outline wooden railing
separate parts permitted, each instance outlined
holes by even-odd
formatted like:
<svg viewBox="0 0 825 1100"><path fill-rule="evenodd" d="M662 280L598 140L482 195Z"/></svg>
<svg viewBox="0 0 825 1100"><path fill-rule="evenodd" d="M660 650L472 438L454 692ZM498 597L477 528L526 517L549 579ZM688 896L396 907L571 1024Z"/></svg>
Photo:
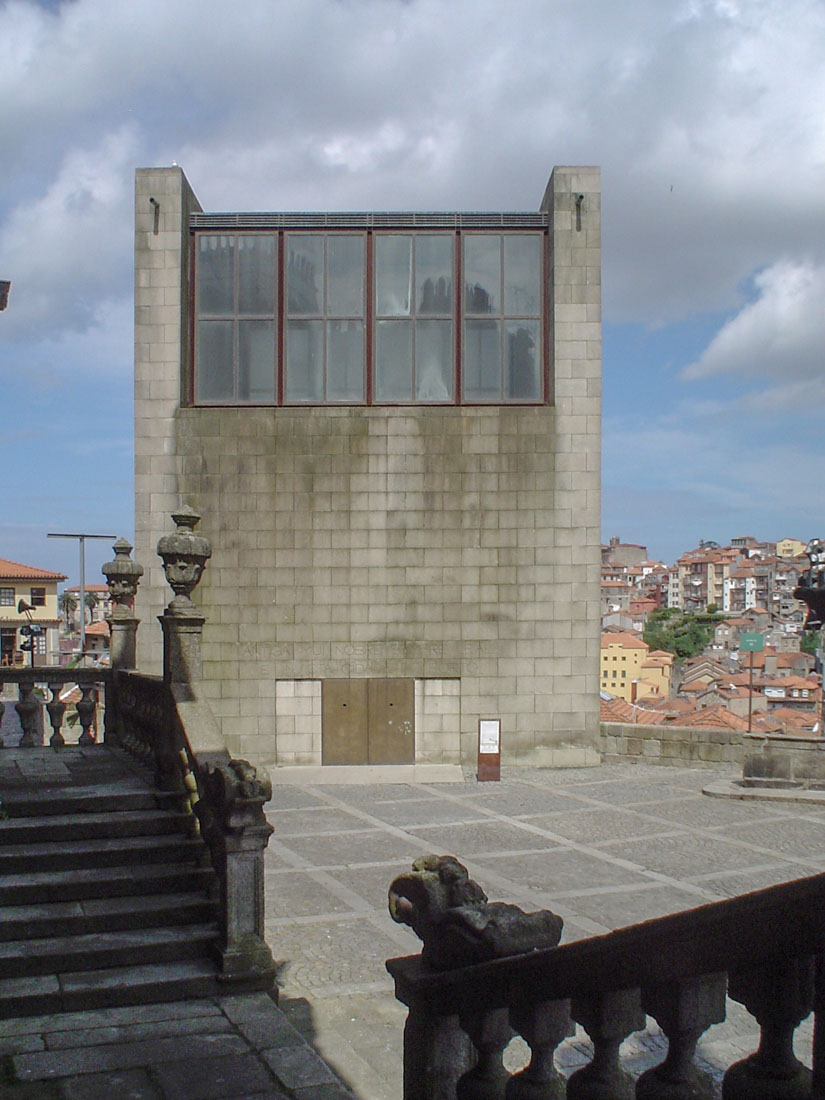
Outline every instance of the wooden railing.
<svg viewBox="0 0 825 1100"><path fill-rule="evenodd" d="M52 747L58 747L72 740L82 745L92 744L103 736L96 728L99 704L104 702L104 723L113 674L107 669L86 669L44 666L24 669L0 669L0 721L9 705L16 711L19 718L20 735L17 747L28 748L43 744L46 739ZM72 713L71 704L61 697L68 685L75 685L81 694L74 705L77 721L73 728L66 720ZM3 686L12 684L18 685L18 699L15 704L1 698ZM0 738L0 747L6 747ZM49 727L52 734L47 738Z"/></svg>
<svg viewBox="0 0 825 1100"><path fill-rule="evenodd" d="M550 1098L581 1100L687 1100L714 1095L692 1061L697 1042L707 1028L725 1018L726 995L745 1005L762 1030L758 1051L725 1071L723 1100L823 1100L825 1092L825 875L817 875L557 947L444 972L428 969L419 956L388 960L397 996L409 1009L404 1039L404 1100L544 1100ZM624 1038L644 1027L646 1014L655 1018L668 1040L666 1059L634 1081L622 1068L619 1049ZM565 1081L554 1067L555 1048L572 1032L577 1021L590 1037L594 1050L592 1061ZM793 1031L814 1010L813 1073L797 1061L793 1052ZM525 1039L533 1055L527 1068L511 1077L503 1067L503 1051L516 1033Z"/></svg>

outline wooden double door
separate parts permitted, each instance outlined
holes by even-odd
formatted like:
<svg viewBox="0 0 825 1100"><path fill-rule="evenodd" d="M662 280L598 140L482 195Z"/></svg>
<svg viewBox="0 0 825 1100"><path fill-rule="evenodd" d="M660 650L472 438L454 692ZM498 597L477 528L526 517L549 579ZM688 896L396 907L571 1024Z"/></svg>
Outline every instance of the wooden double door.
<svg viewBox="0 0 825 1100"><path fill-rule="evenodd" d="M382 679L326 680L322 682L322 765L413 764L415 759L414 716L414 680L405 678Z"/></svg>

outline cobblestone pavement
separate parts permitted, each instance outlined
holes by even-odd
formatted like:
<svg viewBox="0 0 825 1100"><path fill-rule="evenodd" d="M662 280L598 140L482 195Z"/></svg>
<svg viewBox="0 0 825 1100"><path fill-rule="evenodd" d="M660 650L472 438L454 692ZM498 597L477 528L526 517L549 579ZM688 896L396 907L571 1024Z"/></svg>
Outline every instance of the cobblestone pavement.
<svg viewBox="0 0 825 1100"><path fill-rule="evenodd" d="M411 932L390 920L386 904L388 883L422 853L453 854L464 862L492 899L513 902L527 909L551 908L565 919L565 942L825 870L825 806L716 799L701 794L703 785L733 772L609 764L588 770L506 770L500 783L479 784L469 775L462 784L307 786L277 788L267 813L275 829L266 855L267 938L280 965L281 1008L362 1100L399 1100L404 1007L395 1001L384 963L388 957L417 953L421 945ZM739 1005L729 1000L727 1021L707 1031L700 1043L699 1060L718 1083L726 1066L757 1048L757 1025ZM629 1038L623 1063L636 1073L661 1059L665 1042L651 1019L647 1030ZM558 1049L559 1067L570 1072L590 1058L587 1040L582 1032ZM797 1054L810 1065L811 1020L797 1031ZM524 1054L513 1042L507 1062L514 1069Z"/></svg>

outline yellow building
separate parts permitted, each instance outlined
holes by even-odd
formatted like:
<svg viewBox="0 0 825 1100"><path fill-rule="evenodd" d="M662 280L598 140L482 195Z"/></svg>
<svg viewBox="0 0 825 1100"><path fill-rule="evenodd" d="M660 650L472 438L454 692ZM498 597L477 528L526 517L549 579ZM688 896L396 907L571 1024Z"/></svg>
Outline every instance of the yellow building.
<svg viewBox="0 0 825 1100"><path fill-rule="evenodd" d="M642 667L649 651L649 646L637 636L624 632L608 632L601 635L601 689L629 702L633 701L634 691L633 684L642 678Z"/></svg>
<svg viewBox="0 0 825 1100"><path fill-rule="evenodd" d="M651 652L648 645L638 636L625 632L608 632L601 635L601 671L600 680L601 690L629 702L634 702L642 698L662 698L669 696L673 659L673 654L657 650Z"/></svg>
<svg viewBox="0 0 825 1100"><path fill-rule="evenodd" d="M33 636L35 663L44 664L57 659L59 618L57 584L67 579L65 575L0 558L0 664L5 667L28 663L21 646L27 639L20 629L30 623L42 627L42 633ZM21 600L31 608L28 612L18 609Z"/></svg>
<svg viewBox="0 0 825 1100"><path fill-rule="evenodd" d="M649 652L642 664L642 677L638 683L634 701L647 698L667 698L670 694L671 679L674 660L674 655L666 651L654 650Z"/></svg>
<svg viewBox="0 0 825 1100"><path fill-rule="evenodd" d="M791 558L799 556L805 552L806 544L797 539L789 538L785 538L778 541L776 545L776 556L783 558Z"/></svg>

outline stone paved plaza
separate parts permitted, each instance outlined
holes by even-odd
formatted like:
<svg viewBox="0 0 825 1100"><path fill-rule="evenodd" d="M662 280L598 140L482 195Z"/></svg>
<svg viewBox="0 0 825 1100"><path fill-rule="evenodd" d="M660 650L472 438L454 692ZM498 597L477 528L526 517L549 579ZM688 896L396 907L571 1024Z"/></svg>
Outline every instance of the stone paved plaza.
<svg viewBox="0 0 825 1100"><path fill-rule="evenodd" d="M420 944L406 928L392 924L385 907L388 884L417 856L430 851L460 857L493 900L510 900L526 908L551 907L565 919L565 939L570 940L825 870L825 807L801 803L727 800L705 797L701 788L726 773L625 764L578 770L508 771L500 783L402 784L278 785L267 812L275 828L267 853L267 937L280 966L281 1012L265 994L4 1021L0 1033L0 1096L5 1100L96 1100L109 1096L134 1100L342 1100L352 1092L360 1100L400 1100L404 1007L395 1001L384 959L417 952ZM707 1031L700 1045L700 1058L718 1083L726 1066L755 1049L758 1036L753 1019L729 1000L727 1021ZM662 1058L666 1046L653 1020L646 1031L632 1036L625 1047L624 1066L638 1073ZM589 1059L587 1038L581 1033L558 1049L558 1063L569 1072ZM811 1020L797 1031L797 1054L810 1064ZM525 1052L512 1044L507 1063L515 1069Z"/></svg>
<svg viewBox="0 0 825 1100"><path fill-rule="evenodd" d="M394 998L385 958L417 952L420 944L410 931L390 921L385 903L388 885L416 856L428 852L457 855L493 900L511 901L527 909L549 907L565 918L565 942L825 870L825 807L768 801L747 802L706 797L701 788L731 772L625 765L573 770L508 770L500 783L479 784L469 775L462 784L308 786L278 788L267 813L275 828L267 854L267 935L275 958L281 962L282 1009L362 1100L397 1100L401 1095L401 1049L405 1010ZM717 1080L727 1065L754 1050L759 1036L754 1021L738 1004L728 1001L728 1020L705 1033L699 1053ZM625 1048L625 1066L639 1072L662 1057L665 1045L653 1020L647 1032L631 1037ZM587 1059L584 1033L559 1048L559 1062L571 1070ZM811 1020L797 1031L797 1054L810 1064ZM521 1053L515 1047L509 1054L515 1064Z"/></svg>

